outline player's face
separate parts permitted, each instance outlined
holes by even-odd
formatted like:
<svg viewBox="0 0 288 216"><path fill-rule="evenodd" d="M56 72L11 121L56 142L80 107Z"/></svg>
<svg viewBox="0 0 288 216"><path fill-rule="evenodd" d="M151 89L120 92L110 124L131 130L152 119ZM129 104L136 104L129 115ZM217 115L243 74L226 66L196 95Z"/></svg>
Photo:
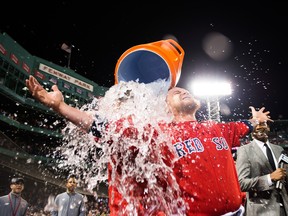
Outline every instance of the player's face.
<svg viewBox="0 0 288 216"><path fill-rule="evenodd" d="M191 95L190 92L182 88L176 87L173 88L168 91L168 92L166 100L168 105L172 111L175 110L176 110L179 112L189 111L190 112L196 112L200 107L200 102Z"/></svg>

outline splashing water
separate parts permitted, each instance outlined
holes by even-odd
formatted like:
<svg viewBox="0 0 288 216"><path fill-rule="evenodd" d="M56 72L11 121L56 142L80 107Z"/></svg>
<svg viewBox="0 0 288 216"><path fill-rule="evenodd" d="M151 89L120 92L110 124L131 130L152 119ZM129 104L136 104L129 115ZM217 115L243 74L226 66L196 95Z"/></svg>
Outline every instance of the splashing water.
<svg viewBox="0 0 288 216"><path fill-rule="evenodd" d="M162 133L160 133L159 122L170 122L173 118L168 114L165 100L168 89L166 81L161 80L149 84L145 84L132 81L128 82L121 82L108 90L103 98L98 99L94 99L92 103L84 106L81 109L92 113L96 122L106 122L97 128L101 133L101 138L96 141L94 136L90 133L88 134L82 131L71 123L68 123L65 129L63 144L58 148L56 152L61 154L61 158L58 168L66 170L69 169L78 172L83 181L82 184L86 186L88 190L96 195L95 189L99 183L104 182L109 178L109 187L115 187L122 196L122 201L128 203L121 209L121 213L127 215L150 215L156 212L162 211L168 215L183 215L183 202L179 195L180 193L179 188L170 166L167 166L161 154L161 147L164 142L169 144L169 139ZM114 193L108 198L113 200Z"/></svg>
<svg viewBox="0 0 288 216"><path fill-rule="evenodd" d="M54 201L55 197L53 195L49 195L48 199L48 203L45 205L44 210L46 212L50 212L56 209L57 208L55 203Z"/></svg>

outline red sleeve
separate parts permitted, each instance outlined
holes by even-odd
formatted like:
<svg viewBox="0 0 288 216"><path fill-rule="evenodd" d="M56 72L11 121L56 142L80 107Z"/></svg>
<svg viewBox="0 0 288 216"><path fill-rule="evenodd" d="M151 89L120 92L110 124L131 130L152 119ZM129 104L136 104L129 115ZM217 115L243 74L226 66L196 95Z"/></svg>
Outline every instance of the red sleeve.
<svg viewBox="0 0 288 216"><path fill-rule="evenodd" d="M249 126L248 125L241 121L238 121L236 122L220 123L216 125L220 126L221 131L229 144L230 146L231 144L230 148L240 146L240 139L245 137L245 136L249 134L250 130Z"/></svg>

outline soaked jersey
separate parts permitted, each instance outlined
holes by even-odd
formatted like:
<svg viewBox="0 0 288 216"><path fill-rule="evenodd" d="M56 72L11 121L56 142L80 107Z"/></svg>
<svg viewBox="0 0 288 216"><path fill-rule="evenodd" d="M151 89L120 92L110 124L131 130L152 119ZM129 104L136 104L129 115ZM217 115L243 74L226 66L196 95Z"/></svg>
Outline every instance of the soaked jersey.
<svg viewBox="0 0 288 216"><path fill-rule="evenodd" d="M165 215L164 212L168 215L184 215L181 204L180 206L178 200L182 200L179 193L179 187L175 189L177 184L173 174L173 170L164 163L159 150L155 141L158 135L157 131L148 125L142 128L135 128L131 118L119 120L115 122L111 122L105 126L105 131L101 132L97 130L92 133L97 137L101 138L97 142L103 142L103 136L105 137L106 145L109 145L109 156L110 160L108 166L108 180L109 184L108 191L110 215L115 216L121 215L122 216L130 215L145 216L143 215L156 216ZM114 134L106 136L107 131ZM97 128L94 123L92 130ZM107 137L111 137L107 143Z"/></svg>
<svg viewBox="0 0 288 216"><path fill-rule="evenodd" d="M240 189L234 162L231 152L231 148L240 145L240 138L245 136L251 129L249 122L241 122L219 123L209 121L200 123L196 121L186 121L188 122L174 123L163 125L164 130L171 135L174 152L172 153L168 151L164 153L167 157L167 163L175 159L173 167L174 172L182 192L182 196L187 204L187 215L209 215L213 216L222 215L228 212L233 212L239 209L242 202L243 194Z"/></svg>
<svg viewBox="0 0 288 216"><path fill-rule="evenodd" d="M158 150L154 152L164 160L166 165L173 168L173 172L181 192L180 196L185 202L182 209L186 209L185 215L211 215L215 216L234 211L238 209L242 202L242 195L238 181L233 158L231 152L231 147L240 145L240 138L245 136L249 131L249 123L235 122L225 123L188 121L181 123L160 124L162 131L170 137L170 141L160 143L154 143L153 139L149 141L152 145L161 145L161 154ZM120 146L125 142L129 141L138 140L138 147L134 146L130 147L120 154L111 154L111 162L108 166L108 176L109 186L108 190L109 200L110 215L129 215L125 209L129 208L129 200L133 201L133 205L136 209L137 215L162 215L161 207L150 214L147 214L147 209L166 201L170 202L172 201L159 195L159 203L154 201L149 204L149 195L146 191L148 186L146 180L138 181L133 176L123 179L123 175L127 175L125 167L136 168L135 163L135 159L139 153L138 148L148 137L142 136L139 140L139 133L133 126L133 121L117 121L115 133L120 134L118 138L116 146ZM158 179L158 184L162 187L164 192L171 181L164 179ZM123 187L132 188L123 198ZM169 198L177 200L178 194L173 195ZM155 155L149 155L148 158L155 158ZM153 137L159 135L154 132ZM156 162L151 159L151 164ZM152 197L158 197L154 193ZM129 156L125 158L123 154ZM170 176L166 174L162 176Z"/></svg>

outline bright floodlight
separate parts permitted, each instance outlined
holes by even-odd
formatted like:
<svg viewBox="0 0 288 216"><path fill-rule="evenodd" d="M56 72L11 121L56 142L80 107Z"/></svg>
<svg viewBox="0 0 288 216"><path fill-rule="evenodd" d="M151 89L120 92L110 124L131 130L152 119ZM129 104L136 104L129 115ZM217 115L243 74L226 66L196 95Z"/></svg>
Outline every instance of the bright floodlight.
<svg viewBox="0 0 288 216"><path fill-rule="evenodd" d="M192 84L192 91L194 95L200 97L219 96L230 95L232 92L230 83L222 81L210 81L206 80L208 81L194 81Z"/></svg>

